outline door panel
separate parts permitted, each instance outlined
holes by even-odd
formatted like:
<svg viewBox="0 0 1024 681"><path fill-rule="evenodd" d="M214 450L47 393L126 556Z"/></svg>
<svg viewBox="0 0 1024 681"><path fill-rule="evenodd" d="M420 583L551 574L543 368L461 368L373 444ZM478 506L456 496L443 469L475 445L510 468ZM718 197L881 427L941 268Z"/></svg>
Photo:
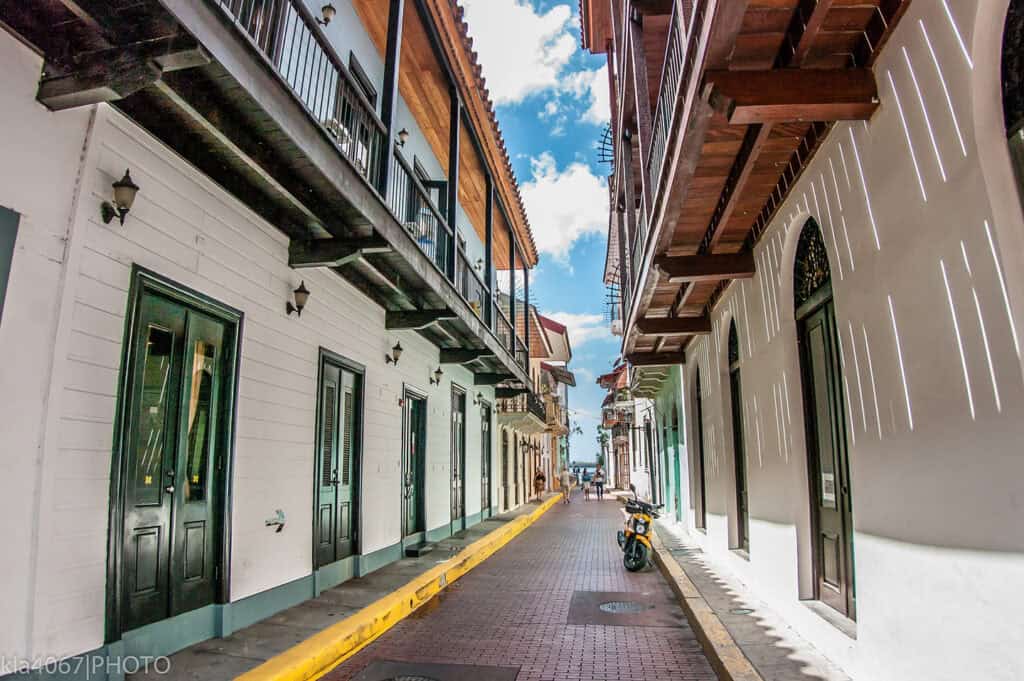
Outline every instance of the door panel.
<svg viewBox="0 0 1024 681"><path fill-rule="evenodd" d="M492 449L491 444L491 406L483 406L481 410L481 503L482 515L491 509L491 489L490 478Z"/></svg>
<svg viewBox="0 0 1024 681"><path fill-rule="evenodd" d="M508 510L510 501L508 478L509 462L509 440L507 431L502 431L501 454L501 470L500 470L503 501L503 510Z"/></svg>
<svg viewBox="0 0 1024 681"><path fill-rule="evenodd" d="M313 533L316 538L315 562L317 567L324 566L352 555L355 551L357 519L355 508L359 476L358 465L361 448L358 415L361 408L361 377L324 357L321 368L321 385L319 395L319 426L316 471L318 479L316 526Z"/></svg>
<svg viewBox="0 0 1024 681"><path fill-rule="evenodd" d="M749 552L749 521L747 475L742 408L742 400L740 372L737 368L730 373L732 408L732 419L734 443L734 467L736 491L737 515L736 521L737 527L737 547Z"/></svg>
<svg viewBox="0 0 1024 681"><path fill-rule="evenodd" d="M696 435L696 442L698 474L698 495L696 513L696 528L706 529L707 521L706 472L704 449L704 435L703 420L702 397L700 377L698 372L695 385Z"/></svg>
<svg viewBox="0 0 1024 681"><path fill-rule="evenodd" d="M133 367L128 388L124 465L126 473L123 506L122 590L120 600L120 630L126 631L213 603L216 598L220 550L217 543L222 534L223 444L224 386L234 385L224 347L230 329L226 323L162 296L145 292L140 299L129 366Z"/></svg>
<svg viewBox="0 0 1024 681"><path fill-rule="evenodd" d="M189 311L185 350L179 436L179 455L176 469L174 552L172 559L173 581L172 614L188 611L214 601L215 587L213 534L210 530L214 522L215 507L209 494L215 471L219 395L222 381L221 359L225 328L224 324L198 312Z"/></svg>
<svg viewBox="0 0 1024 681"><path fill-rule="evenodd" d="M466 395L460 391L452 390L451 475L451 510L452 532L464 529L465 503L465 442L466 438L465 425Z"/></svg>
<svg viewBox="0 0 1024 681"><path fill-rule="evenodd" d="M816 597L852 619L855 615L855 596L853 568L852 505L850 489L845 427L845 409L840 388L841 375L835 326L833 302L829 301L801 322L801 352L805 404L807 416L809 469L812 497L812 525L814 529L814 550L816 578Z"/></svg>
<svg viewBox="0 0 1024 681"><path fill-rule="evenodd" d="M425 530L422 511L425 452L426 400L406 393L405 431L403 457L403 537Z"/></svg>

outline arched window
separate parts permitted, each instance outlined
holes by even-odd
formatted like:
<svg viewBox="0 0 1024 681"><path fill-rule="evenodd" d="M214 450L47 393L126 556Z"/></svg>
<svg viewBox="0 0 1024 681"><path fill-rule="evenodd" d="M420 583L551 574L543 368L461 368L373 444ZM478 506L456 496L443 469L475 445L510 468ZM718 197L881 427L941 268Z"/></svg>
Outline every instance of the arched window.
<svg viewBox="0 0 1024 681"><path fill-rule="evenodd" d="M812 219L807 219L800 232L794 269L794 298L801 365L801 382L805 409L812 536L815 597L852 619L855 615L853 557L852 500L846 439L846 422L839 337L836 323L828 258L819 225Z"/></svg>
<svg viewBox="0 0 1024 681"><path fill-rule="evenodd" d="M1002 60L1002 81L1004 117L1011 155L1019 186L1024 187L1024 0L1011 0L1004 28Z"/></svg>
<svg viewBox="0 0 1024 681"><path fill-rule="evenodd" d="M728 339L728 352L731 395L734 459L734 475L736 498L736 537L735 548L749 552L749 503L747 468L745 450L741 383L739 362L740 358L739 343L735 320L731 320Z"/></svg>

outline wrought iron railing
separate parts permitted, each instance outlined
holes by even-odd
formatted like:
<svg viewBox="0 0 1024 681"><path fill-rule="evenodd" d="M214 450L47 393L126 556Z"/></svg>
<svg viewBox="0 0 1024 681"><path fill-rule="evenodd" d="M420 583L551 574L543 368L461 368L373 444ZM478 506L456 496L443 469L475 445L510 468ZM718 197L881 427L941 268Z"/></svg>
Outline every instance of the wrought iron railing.
<svg viewBox="0 0 1024 681"><path fill-rule="evenodd" d="M543 423L547 423L545 408L543 402L537 395L532 392L526 392L515 397L507 398L503 398L497 401L498 413L503 414L519 413L522 414L528 413L534 416Z"/></svg>
<svg viewBox="0 0 1024 681"><path fill-rule="evenodd" d="M515 359L518 364L525 369L528 368L529 355L528 354L528 347L522 339L517 337L515 340Z"/></svg>
<svg viewBox="0 0 1024 681"><path fill-rule="evenodd" d="M215 0L265 57L314 119L323 127L346 158L375 188L378 184L385 155L386 129L373 108L318 25L315 17L301 0Z"/></svg>
<svg viewBox="0 0 1024 681"><path fill-rule="evenodd" d="M647 169L652 199L657 197L660 187L669 138L674 120L683 103L679 97L685 97L693 78L699 43L707 15L707 0L698 0L692 3L691 17L683 17L679 11L686 3L675 3L665 55L658 99L654 116L651 147ZM658 205L656 199L652 205Z"/></svg>
<svg viewBox="0 0 1024 681"><path fill-rule="evenodd" d="M505 313L500 306L495 305L495 334L502 346L511 353L514 347L514 338L512 326Z"/></svg>
<svg viewBox="0 0 1024 681"><path fill-rule="evenodd" d="M429 192L418 179L415 173L398 149L395 149L387 190L387 203L398 220L429 259L447 276L450 245L453 238L452 231L432 200Z"/></svg>
<svg viewBox="0 0 1024 681"><path fill-rule="evenodd" d="M486 304L489 298L487 289L475 265L471 264L463 251L460 248L457 254L455 275L457 288L459 292L480 319L486 321L487 317Z"/></svg>

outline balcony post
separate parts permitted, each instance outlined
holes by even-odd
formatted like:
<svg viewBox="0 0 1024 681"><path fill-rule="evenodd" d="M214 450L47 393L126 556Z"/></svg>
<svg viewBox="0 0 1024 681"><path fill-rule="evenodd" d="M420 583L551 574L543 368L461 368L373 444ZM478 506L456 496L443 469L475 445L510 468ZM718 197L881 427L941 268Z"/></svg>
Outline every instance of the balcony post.
<svg viewBox="0 0 1024 681"><path fill-rule="evenodd" d="M489 329L494 330L494 321L493 306L494 302L493 287L494 283L492 274L494 270L493 261L493 222L494 192L493 179L490 173L486 173L485 231L485 260L484 283L487 294L487 302L485 312L485 322Z"/></svg>
<svg viewBox="0 0 1024 681"><path fill-rule="evenodd" d="M462 104L456 87L453 83L450 87L450 127L447 199L447 213L446 218L451 232L451 236L447 251L447 275L450 280L455 281L455 265L457 254L457 207L459 183L459 165L461 120Z"/></svg>
<svg viewBox="0 0 1024 681"><path fill-rule="evenodd" d="M650 108L649 86L646 57L643 47L643 37L642 14L637 12L635 18L631 16L627 23L629 28L630 61L632 62L633 80L636 112L638 145L640 153L640 167L644 169L648 168L650 152L652 114ZM645 171L641 173L641 194L645 206L650 206L650 190Z"/></svg>
<svg viewBox="0 0 1024 681"><path fill-rule="evenodd" d="M397 132L395 128L395 116L399 94L400 61L405 0L390 0L383 89L381 105L381 119L387 130L383 161L380 173L378 190L381 195L387 198L392 162Z"/></svg>

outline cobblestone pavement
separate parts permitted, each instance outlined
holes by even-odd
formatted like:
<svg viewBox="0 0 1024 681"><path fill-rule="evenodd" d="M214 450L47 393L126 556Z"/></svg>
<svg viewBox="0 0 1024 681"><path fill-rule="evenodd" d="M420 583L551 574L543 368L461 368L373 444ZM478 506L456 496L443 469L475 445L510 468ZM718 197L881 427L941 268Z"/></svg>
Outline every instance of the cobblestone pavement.
<svg viewBox="0 0 1024 681"><path fill-rule="evenodd" d="M532 681L578 680L613 681L712 681L716 678L670 589L654 567L633 575L625 571L614 535L621 523L620 505L612 500L585 502L578 493L570 506L557 505L529 529L426 606L325 677L330 680L380 681L394 677L395 662L419 663L407 666L400 676L441 680L492 678L484 668L503 667L493 677ZM611 600L641 603L639 613L610 615L598 607ZM449 665L475 665L476 669L460 668Z"/></svg>

